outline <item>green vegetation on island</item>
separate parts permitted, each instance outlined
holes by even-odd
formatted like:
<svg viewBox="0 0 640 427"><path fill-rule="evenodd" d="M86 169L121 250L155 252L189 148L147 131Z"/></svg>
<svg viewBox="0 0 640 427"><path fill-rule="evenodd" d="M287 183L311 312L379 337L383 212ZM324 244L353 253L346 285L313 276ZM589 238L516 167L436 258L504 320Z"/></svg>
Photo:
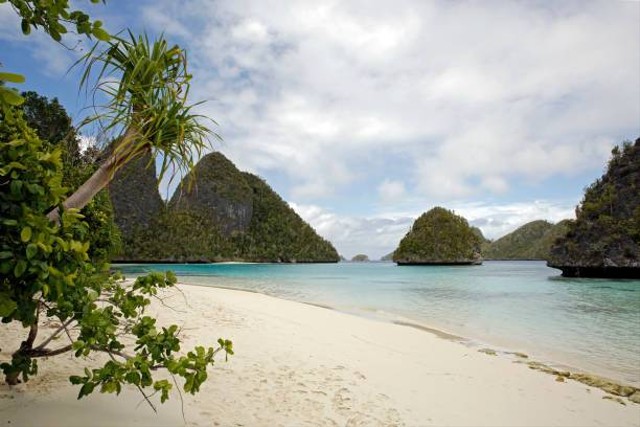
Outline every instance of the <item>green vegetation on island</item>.
<svg viewBox="0 0 640 427"><path fill-rule="evenodd" d="M605 174L586 189L583 200L576 209L576 220L569 223L568 232L553 245L548 265L562 270L563 276L592 277L617 277L640 278L640 138L633 143L627 141L620 147L614 148Z"/></svg>
<svg viewBox="0 0 640 427"><path fill-rule="evenodd" d="M337 262L340 258L331 243L321 237L276 193L260 177L237 170L236 166L218 151L203 157L189 176L185 177L168 205L159 206L158 182L155 178L154 164L147 161L146 168L124 169L115 180L118 184L110 189L116 212L116 221L123 229L123 251L116 259L120 261L153 262L209 262L232 261L306 263L311 262Z"/></svg>
<svg viewBox="0 0 640 427"><path fill-rule="evenodd" d="M436 207L422 215L415 221L410 230L401 241L393 256L393 261L401 265L461 265L480 264L482 260L480 253L481 240L476 231L470 226L465 218L457 215L451 211L440 207Z"/></svg>
<svg viewBox="0 0 640 427"><path fill-rule="evenodd" d="M351 262L368 262L370 261L368 256L365 254L358 254L353 257L352 256Z"/></svg>
<svg viewBox="0 0 640 427"><path fill-rule="evenodd" d="M545 220L537 220L528 223L520 227L514 231L492 242L484 243L482 252L484 260L548 260L550 248L557 238L565 234L570 220L563 220L555 225Z"/></svg>

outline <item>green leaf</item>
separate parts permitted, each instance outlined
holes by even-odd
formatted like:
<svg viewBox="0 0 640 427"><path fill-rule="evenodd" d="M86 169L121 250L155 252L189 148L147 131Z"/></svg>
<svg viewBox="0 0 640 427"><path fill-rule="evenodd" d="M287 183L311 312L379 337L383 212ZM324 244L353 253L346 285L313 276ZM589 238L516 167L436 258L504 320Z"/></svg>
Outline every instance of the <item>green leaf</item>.
<svg viewBox="0 0 640 427"><path fill-rule="evenodd" d="M23 228L21 232L21 241L23 242L27 242L31 239L32 233L32 232L31 228L27 226L28 227Z"/></svg>
<svg viewBox="0 0 640 427"><path fill-rule="evenodd" d="M106 31L99 27L94 27L92 31L92 33L98 40L103 41L109 41L111 37Z"/></svg>
<svg viewBox="0 0 640 427"><path fill-rule="evenodd" d="M24 18L21 22L21 28L24 35L29 35L31 31L30 25L28 21L25 19Z"/></svg>
<svg viewBox="0 0 640 427"><path fill-rule="evenodd" d="M7 259L13 257L13 253L9 251L4 251L0 252L0 260L5 259Z"/></svg>
<svg viewBox="0 0 640 427"><path fill-rule="evenodd" d="M24 76L20 74L12 73L0 72L0 80L13 83L23 83L25 82L25 78Z"/></svg>
<svg viewBox="0 0 640 427"><path fill-rule="evenodd" d="M31 259L37 254L38 250L38 248L36 244L31 243L27 245L26 251L27 259Z"/></svg>
<svg viewBox="0 0 640 427"><path fill-rule="evenodd" d="M94 384L90 382L87 382L82 386L77 398L77 399L81 399L84 396L88 395L92 393L94 389Z"/></svg>
<svg viewBox="0 0 640 427"><path fill-rule="evenodd" d="M17 278L21 276L26 271L27 265L25 261L23 260L19 260L14 269L14 276Z"/></svg>
<svg viewBox="0 0 640 427"><path fill-rule="evenodd" d="M0 87L0 96L4 101L6 103L13 106L18 106L24 103L24 98L18 94L18 92L12 89Z"/></svg>
<svg viewBox="0 0 640 427"><path fill-rule="evenodd" d="M17 306L16 302L11 299L6 293L0 293L0 317L7 317L11 315L15 310Z"/></svg>

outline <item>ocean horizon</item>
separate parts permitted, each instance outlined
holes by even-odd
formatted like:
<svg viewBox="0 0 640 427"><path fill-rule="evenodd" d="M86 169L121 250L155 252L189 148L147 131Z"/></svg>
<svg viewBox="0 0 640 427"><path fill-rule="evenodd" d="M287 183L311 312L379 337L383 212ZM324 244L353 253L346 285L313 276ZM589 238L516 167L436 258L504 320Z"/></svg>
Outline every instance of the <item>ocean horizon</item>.
<svg viewBox="0 0 640 427"><path fill-rule="evenodd" d="M569 368L600 375L626 384L640 386L640 327L640 280L565 278L541 261L486 261L480 266L421 266L401 267L389 262L342 263L332 264L262 264L240 263L196 264L113 264L114 268L131 277L151 271L174 271L182 284L221 287L262 293L276 297L317 305L369 318L433 329L462 338L465 343L476 348L487 347L503 352L515 351L527 354L531 359L561 368ZM411 346L411 343L397 343L398 346Z"/></svg>

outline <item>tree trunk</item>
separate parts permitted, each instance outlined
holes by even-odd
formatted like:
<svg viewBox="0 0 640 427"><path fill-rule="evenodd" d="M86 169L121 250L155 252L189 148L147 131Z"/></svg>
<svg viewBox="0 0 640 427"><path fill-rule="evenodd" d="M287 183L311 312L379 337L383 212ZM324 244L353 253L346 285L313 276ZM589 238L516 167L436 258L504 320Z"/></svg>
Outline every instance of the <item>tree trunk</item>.
<svg viewBox="0 0 640 427"><path fill-rule="evenodd" d="M35 318L33 322L30 326L29 332L26 340L22 342L18 350L12 354L12 360L26 356L32 349L38 333L39 318L41 307L41 302L37 302ZM13 371L13 370L5 374L5 382L9 385L15 385L19 383L20 371L17 370Z"/></svg>
<svg viewBox="0 0 640 427"><path fill-rule="evenodd" d="M118 145L100 167L75 192L64 201L62 205L64 209L74 208L81 209L89 203L93 197L109 183L113 178L117 170L129 161L150 149L148 146L136 145L135 140L138 135L136 130L131 126L125 133ZM60 209L57 207L46 216L51 222L60 222Z"/></svg>

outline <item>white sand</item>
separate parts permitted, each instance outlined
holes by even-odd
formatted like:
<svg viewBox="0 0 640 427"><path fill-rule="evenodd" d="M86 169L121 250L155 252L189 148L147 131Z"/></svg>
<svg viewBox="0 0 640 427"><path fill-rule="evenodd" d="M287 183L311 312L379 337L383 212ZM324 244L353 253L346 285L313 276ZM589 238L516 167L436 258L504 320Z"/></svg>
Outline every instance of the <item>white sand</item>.
<svg viewBox="0 0 640 427"><path fill-rule="evenodd" d="M187 301L178 293L164 302L177 309L172 311L155 304L153 310L160 310L160 322L184 325L185 350L199 343L213 346L218 337L232 338L236 354L226 364L223 360L210 370L210 376L198 395L184 397L186 424L208 426L304 426L308 425L385 426L467 425L472 426L640 426L640 406L627 401L627 406L603 398L605 392L574 381L556 382L554 376L531 370L507 357L486 355L466 346L417 329L360 318L326 309L247 292L189 286L181 286ZM154 415L135 390L127 390L119 397L97 393L80 401L74 400L78 389L68 383L67 378L92 362L65 355L40 361L40 374L28 383L16 387L0 386L0 426L184 425L179 399L176 395ZM18 327L2 325L0 329L0 360L4 360L24 336Z"/></svg>

